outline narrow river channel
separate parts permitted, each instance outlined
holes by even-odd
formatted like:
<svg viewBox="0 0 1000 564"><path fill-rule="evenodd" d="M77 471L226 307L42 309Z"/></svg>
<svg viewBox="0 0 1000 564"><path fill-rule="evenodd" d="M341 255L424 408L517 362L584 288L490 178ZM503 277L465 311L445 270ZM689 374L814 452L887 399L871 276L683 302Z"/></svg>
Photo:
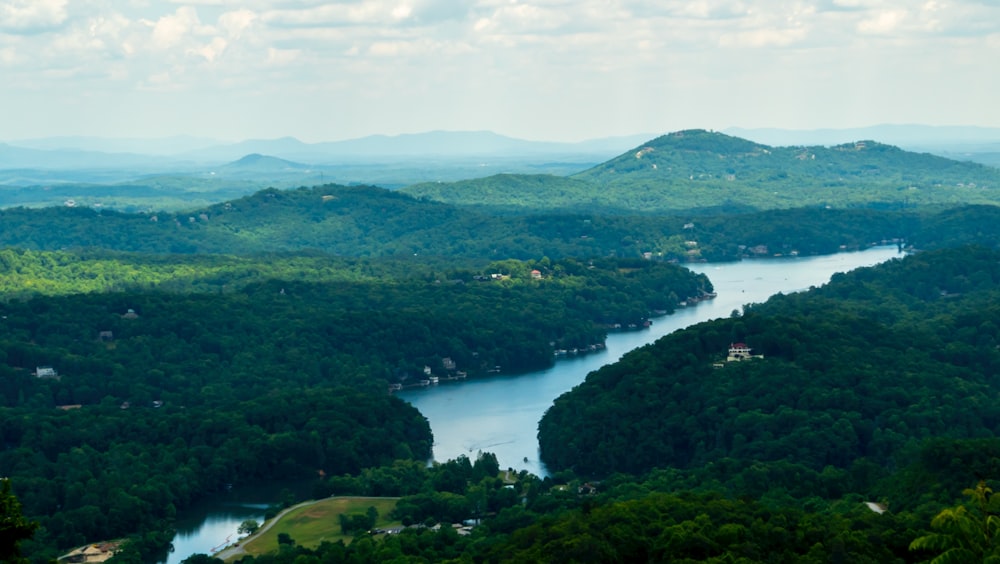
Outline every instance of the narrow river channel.
<svg viewBox="0 0 1000 564"><path fill-rule="evenodd" d="M541 477L548 473L538 459L537 424L554 399L583 381L588 373L617 360L624 354L674 331L706 320L729 316L734 309L742 309L743 304L764 302L774 294L800 291L826 283L834 273L877 264L898 256L896 246L826 256L747 260L741 262L691 265L692 270L707 274L719 297L653 320L651 329L608 335L605 350L583 356L560 360L550 369L519 375L502 375L398 392L400 397L410 402L428 418L435 438L433 453L435 460L442 461L464 455L474 458L480 450L495 453L502 468L524 469ZM235 496L201 508L180 527L167 564L176 564L194 553L207 553L236 537L236 530L243 518L261 518L264 506L276 500L262 491L259 496L245 495Z"/></svg>
<svg viewBox="0 0 1000 564"><path fill-rule="evenodd" d="M734 309L741 309L744 304L763 302L776 293L790 293L825 284L833 274L880 263L899 255L895 246L874 248L859 252L823 256L760 259L729 263L689 265L692 270L707 274L719 297L653 320L651 329L608 335L605 350L579 357L560 360L551 369L515 376L498 376L430 387L405 390L399 394L428 418L435 438L433 453L435 460L442 461L465 455L474 459L480 450L496 454L502 468L524 469L539 476L548 475L538 456L537 424L554 399L583 381L589 372L616 361L624 354L674 331L706 320L729 316Z"/></svg>

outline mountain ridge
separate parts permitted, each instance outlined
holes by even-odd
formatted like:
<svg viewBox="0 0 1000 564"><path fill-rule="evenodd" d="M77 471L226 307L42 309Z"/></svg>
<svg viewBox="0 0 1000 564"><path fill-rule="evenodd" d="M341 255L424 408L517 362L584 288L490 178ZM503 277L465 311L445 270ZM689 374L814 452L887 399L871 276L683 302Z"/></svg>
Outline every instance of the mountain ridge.
<svg viewBox="0 0 1000 564"><path fill-rule="evenodd" d="M582 205L639 212L658 212L734 206L761 209L806 206L849 206L976 203L995 203L1000 184L1000 169L923 153L916 153L875 141L865 140L827 147L774 147L713 131L694 129L666 134L644 142L600 164L567 177L549 177L548 182L511 176L495 176L453 183L422 183L401 189L408 194L448 203L505 209L542 210L578 208Z"/></svg>

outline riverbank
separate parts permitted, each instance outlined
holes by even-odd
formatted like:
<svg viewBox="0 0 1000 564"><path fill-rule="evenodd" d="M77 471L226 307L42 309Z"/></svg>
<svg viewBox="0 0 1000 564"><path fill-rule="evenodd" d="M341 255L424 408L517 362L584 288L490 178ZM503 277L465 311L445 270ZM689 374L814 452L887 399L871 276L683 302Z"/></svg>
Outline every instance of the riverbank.
<svg viewBox="0 0 1000 564"><path fill-rule="evenodd" d="M606 350L564 358L548 369L522 374L493 374L452 383L446 386L430 386L398 392L398 396L416 406L430 421L434 434L433 459L443 462L461 455L474 457L478 450L493 452L503 469L512 468L544 477L549 473L539 460L536 434L538 421L556 398L582 381L589 372L616 361L623 355L671 332L712 318L727 317L747 303L764 301L773 294L794 292L825 284L833 273L876 264L900 256L894 247L881 247L858 252L808 257L753 259L739 262L688 264L693 271L709 275L718 296L657 318L650 329L609 334ZM265 507L281 496L263 496L258 493L240 501L262 503L259 510L235 508L249 512L230 517L234 508L232 499L217 500L203 518L174 540L178 550L170 556L169 564L174 564L197 552L203 553L235 531L241 521L248 518L260 519ZM203 544L181 541L182 536L210 540Z"/></svg>
<svg viewBox="0 0 1000 564"><path fill-rule="evenodd" d="M730 316L733 311L742 311L744 304L766 301L772 294L802 291L826 283L834 273L877 264L900 255L894 246L873 248L863 251L820 256L753 259L737 262L688 265L693 271L707 275L713 284L715 297L703 300L658 318L647 330L608 333L605 349L588 354L564 357L547 369L516 375L486 375L447 386L433 386L397 392L398 397L410 402L430 421L434 436L433 459L441 462L461 456L474 457L479 450L496 454L501 467L522 470L543 477L549 474L540 460L536 433L538 421L556 398L584 380L588 373L616 361L629 351L653 342L669 333L709 319Z"/></svg>
<svg viewBox="0 0 1000 564"><path fill-rule="evenodd" d="M650 312L650 317L642 319L639 323L615 323L603 326L607 334L604 341L569 349L554 349L552 355L553 363L586 355L603 352L606 348L607 336L614 334L636 332L648 330L653 326L655 319L667 317L683 309L696 306L700 303L717 297L717 292L704 292L698 296L688 297L676 304L676 309L671 311L659 310ZM469 372L463 371L452 371L441 374L426 372L426 377L409 384L396 383L389 385L388 391L392 393L425 388L440 384L461 382L471 379L476 379L504 374L510 376L516 376L534 372L538 370L529 370L525 372L503 372L500 366L492 368ZM539 369L543 370L553 365Z"/></svg>
<svg viewBox="0 0 1000 564"><path fill-rule="evenodd" d="M344 535L340 529L340 515L365 514L371 506L379 513L375 527L381 529L395 529L402 524L388 518L399 499L398 497L334 497L304 502L282 510L273 518L265 522L254 534L240 540L235 544L218 552L214 556L227 562L234 561L246 555L258 556L277 549L279 542L279 535L285 534L298 545L313 548L325 541L333 542L342 541L348 543L353 539L353 535Z"/></svg>

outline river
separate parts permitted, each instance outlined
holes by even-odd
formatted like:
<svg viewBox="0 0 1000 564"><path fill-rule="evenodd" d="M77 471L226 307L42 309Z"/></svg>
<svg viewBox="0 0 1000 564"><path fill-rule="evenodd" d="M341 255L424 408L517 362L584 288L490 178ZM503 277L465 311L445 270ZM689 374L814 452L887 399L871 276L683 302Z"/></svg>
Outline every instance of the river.
<svg viewBox="0 0 1000 564"><path fill-rule="evenodd" d="M763 302L776 293L790 293L825 284L833 274L880 263L899 255L896 246L871 248L865 251L822 256L755 259L729 263L707 263L688 266L694 271L706 274L713 284L718 297L654 320L651 329L608 335L605 350L583 356L559 360L551 369L515 376L505 375L402 391L397 394L411 403L428 418L434 435L433 457L441 461L464 455L474 459L480 450L495 453L502 468L523 469L542 477L548 474L538 455L537 424L554 399L581 383L589 372L616 361L624 354L674 331L706 320L729 316L734 309L742 309L743 304Z"/></svg>
<svg viewBox="0 0 1000 564"><path fill-rule="evenodd" d="M746 260L739 262L689 265L692 270L706 274L714 285L718 297L654 320L651 329L609 335L604 350L587 355L559 360L552 368L522 375L501 375L402 391L397 394L418 408L429 420L435 439L433 450L434 459L441 461L464 455L474 458L479 450L496 454L502 468L523 469L540 476L548 475L538 456L537 423L555 398L582 382L589 372L616 361L629 351L652 342L669 333L705 320L728 316L745 304L762 302L775 293L800 291L826 283L833 274L880 263L898 256L895 246L871 248L865 251L813 257L795 257ZM194 553L206 553L236 537L235 531L244 519L254 518L261 522L265 505L277 501L272 492L257 491L216 500L196 511L187 513L174 540L175 551L167 558L167 564L176 564Z"/></svg>

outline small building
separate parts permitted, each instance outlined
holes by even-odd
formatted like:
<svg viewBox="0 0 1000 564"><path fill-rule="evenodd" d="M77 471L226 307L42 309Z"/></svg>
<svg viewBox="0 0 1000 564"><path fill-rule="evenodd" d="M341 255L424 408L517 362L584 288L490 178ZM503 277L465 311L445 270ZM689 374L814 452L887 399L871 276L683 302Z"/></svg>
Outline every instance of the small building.
<svg viewBox="0 0 1000 564"><path fill-rule="evenodd" d="M751 348L744 343L740 342L736 343L731 343L728 353L727 360L729 362L735 362L747 360L754 358L763 358L763 355L755 355L751 354Z"/></svg>
<svg viewBox="0 0 1000 564"><path fill-rule="evenodd" d="M122 315L122 318L127 319L135 319L139 317L135 310L130 308L126 312L126 313Z"/></svg>
<svg viewBox="0 0 1000 564"><path fill-rule="evenodd" d="M50 366L37 366L34 374L37 378L50 379L59 379L59 376L56 370Z"/></svg>
<svg viewBox="0 0 1000 564"><path fill-rule="evenodd" d="M863 503L873 512L880 514L884 514L888 509L887 504L876 502L867 501Z"/></svg>
<svg viewBox="0 0 1000 564"><path fill-rule="evenodd" d="M531 279L542 279L542 274L540 270L535 269L530 272Z"/></svg>
<svg viewBox="0 0 1000 564"><path fill-rule="evenodd" d="M72 563L98 563L107 561L113 556L119 547L118 543L110 543L93 544L78 548L65 555L59 557L59 562Z"/></svg>
<svg viewBox="0 0 1000 564"><path fill-rule="evenodd" d="M449 357L444 357L442 360L442 365L445 370L450 371L454 371L456 368L456 363Z"/></svg>

